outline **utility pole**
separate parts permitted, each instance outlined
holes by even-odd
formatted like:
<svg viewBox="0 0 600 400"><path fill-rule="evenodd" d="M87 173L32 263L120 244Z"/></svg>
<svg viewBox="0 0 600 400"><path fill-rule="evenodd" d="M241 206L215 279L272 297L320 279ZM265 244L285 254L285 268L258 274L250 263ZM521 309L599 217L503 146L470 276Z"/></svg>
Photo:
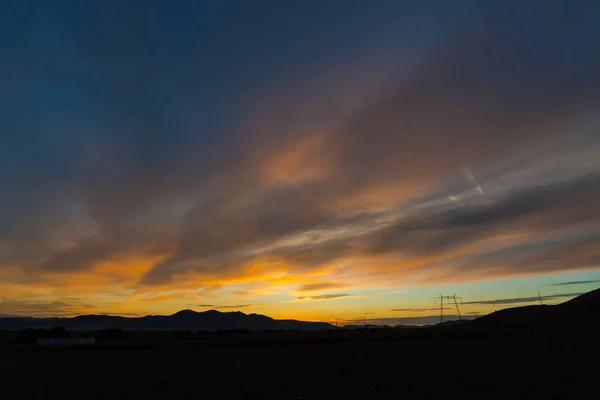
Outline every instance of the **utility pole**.
<svg viewBox="0 0 600 400"><path fill-rule="evenodd" d="M440 324L443 323L443 312L444 296L440 294L439 297L435 297L434 300L435 301L439 300L440 302Z"/></svg>
<svg viewBox="0 0 600 400"><path fill-rule="evenodd" d="M543 305L542 298L539 290L538 293L538 297L540 305Z"/></svg>

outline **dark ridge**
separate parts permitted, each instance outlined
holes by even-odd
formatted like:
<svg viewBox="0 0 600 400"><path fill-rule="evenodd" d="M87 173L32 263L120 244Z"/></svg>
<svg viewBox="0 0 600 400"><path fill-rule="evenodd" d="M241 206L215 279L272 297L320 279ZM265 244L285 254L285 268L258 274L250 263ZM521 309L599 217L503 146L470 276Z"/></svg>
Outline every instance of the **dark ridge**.
<svg viewBox="0 0 600 400"><path fill-rule="evenodd" d="M593 325L600 324L600 288L583 294L563 303L556 305L537 305L509 308L501 310L479 318L469 323L470 326L505 327L561 326L568 325Z"/></svg>
<svg viewBox="0 0 600 400"><path fill-rule="evenodd" d="M185 309L177 312L171 315L171 317L189 317L200 313L197 312L189 309ZM210 311L205 311L208 312L215 311L217 310L212 310Z"/></svg>
<svg viewBox="0 0 600 400"><path fill-rule="evenodd" d="M104 315L85 315L69 318L46 318L16 317L0 318L0 330L18 330L32 328L44 328L61 327L71 330L91 330L118 329L134 331L165 330L180 330L184 331L199 330L217 330L240 329L252 331L265 330L295 330L308 331L327 330L332 328L331 324L326 323L291 320L276 320L260 314L251 314L247 315L240 311L224 312L213 310L198 312L187 309L168 316L162 316L152 315L134 318L128 317Z"/></svg>

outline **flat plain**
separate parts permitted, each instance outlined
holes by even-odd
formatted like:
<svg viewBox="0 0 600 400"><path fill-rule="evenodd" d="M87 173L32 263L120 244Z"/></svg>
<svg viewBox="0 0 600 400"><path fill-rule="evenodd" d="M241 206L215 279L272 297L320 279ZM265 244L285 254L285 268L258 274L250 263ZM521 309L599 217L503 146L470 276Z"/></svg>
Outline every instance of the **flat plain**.
<svg viewBox="0 0 600 400"><path fill-rule="evenodd" d="M369 399L574 399L597 398L597 362L600 358L598 329L538 332L520 332L485 334L449 329L420 329L409 333L396 331L297 333L261 333L218 336L176 338L143 336L101 341L90 347L44 347L14 344L6 334L0 347L0 399L342 399L346 398Z"/></svg>

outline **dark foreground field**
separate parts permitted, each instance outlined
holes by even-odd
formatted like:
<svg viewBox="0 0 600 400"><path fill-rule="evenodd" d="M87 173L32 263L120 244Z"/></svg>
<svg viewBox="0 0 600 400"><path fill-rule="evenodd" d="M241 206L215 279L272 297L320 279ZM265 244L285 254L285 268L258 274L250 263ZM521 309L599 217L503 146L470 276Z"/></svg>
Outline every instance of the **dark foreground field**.
<svg viewBox="0 0 600 400"><path fill-rule="evenodd" d="M381 334L332 332L310 336L296 333L217 338L210 340L159 344L132 338L85 348L46 348L5 345L0 348L0 399L344 399L577 399L598 398L598 363L600 359L597 331L582 330L570 332L527 333L498 336L483 336L474 335L414 337Z"/></svg>

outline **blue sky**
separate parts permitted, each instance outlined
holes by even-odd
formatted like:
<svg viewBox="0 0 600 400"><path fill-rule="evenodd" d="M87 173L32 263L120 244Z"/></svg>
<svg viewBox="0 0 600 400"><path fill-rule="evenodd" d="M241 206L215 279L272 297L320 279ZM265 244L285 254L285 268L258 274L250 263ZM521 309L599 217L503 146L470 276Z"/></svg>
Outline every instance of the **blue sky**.
<svg viewBox="0 0 600 400"><path fill-rule="evenodd" d="M493 300L512 299L515 306L536 295L570 295L598 287L600 171L600 54L595 50L600 36L600 4L594 1L333 1L248 1L49 2L29 0L9 3L0 17L1 80L0 213L0 293L2 314L53 315L106 312L126 314L169 313L183 308L251 310L273 316L312 319L351 318L360 312L383 318L430 315L434 296L441 292L463 296L466 312L489 312ZM548 303L566 300L565 296L548 298Z"/></svg>

